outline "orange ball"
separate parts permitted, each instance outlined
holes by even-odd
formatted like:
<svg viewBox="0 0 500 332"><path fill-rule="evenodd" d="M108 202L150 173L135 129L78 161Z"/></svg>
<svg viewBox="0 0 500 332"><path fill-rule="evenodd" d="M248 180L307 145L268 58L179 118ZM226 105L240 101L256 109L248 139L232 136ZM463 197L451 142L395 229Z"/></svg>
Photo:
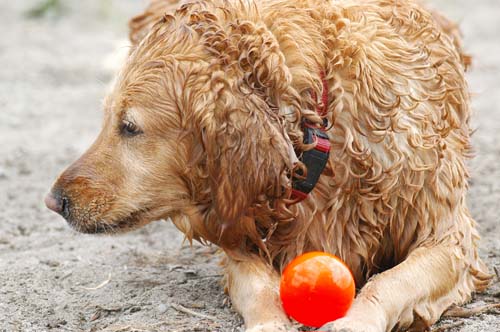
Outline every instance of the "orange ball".
<svg viewBox="0 0 500 332"><path fill-rule="evenodd" d="M288 315L304 325L315 327L320 327L327 323L344 316L352 304L355 294L355 283L352 274L347 266L340 259L333 255L322 252L310 252L295 258L285 269L281 277L280 290L280 295L284 310Z"/></svg>

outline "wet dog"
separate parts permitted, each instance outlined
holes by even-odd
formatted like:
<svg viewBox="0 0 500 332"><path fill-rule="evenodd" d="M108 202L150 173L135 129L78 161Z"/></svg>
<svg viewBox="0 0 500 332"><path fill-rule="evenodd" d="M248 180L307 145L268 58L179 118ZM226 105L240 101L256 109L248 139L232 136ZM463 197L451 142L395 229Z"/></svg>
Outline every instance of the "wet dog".
<svg viewBox="0 0 500 332"><path fill-rule="evenodd" d="M346 0L336 1L296 0L228 1L217 0L188 3L173 11L174 1L154 1L145 13L131 20L133 48L105 104L103 130L89 150L60 176L46 200L48 207L64 216L73 229L86 233L115 233L134 229L158 219L170 219L190 239L217 244L226 253L227 286L235 309L242 314L248 331L287 331L291 325L281 306L278 293L279 272L286 263L303 252L321 250L339 255L350 267L360 290L347 316L323 327L322 331L382 332L406 328L422 331L434 323L449 306L469 300L472 292L486 288L491 278L477 253L478 232L466 204L468 173L465 163L471 154L469 118L470 102L464 71L470 59L463 54L456 27L444 17L408 0ZM327 162L313 190L297 199L294 182L313 168L303 160L306 153L317 148L319 140L305 141L305 133L309 130L324 132L331 148Z"/></svg>

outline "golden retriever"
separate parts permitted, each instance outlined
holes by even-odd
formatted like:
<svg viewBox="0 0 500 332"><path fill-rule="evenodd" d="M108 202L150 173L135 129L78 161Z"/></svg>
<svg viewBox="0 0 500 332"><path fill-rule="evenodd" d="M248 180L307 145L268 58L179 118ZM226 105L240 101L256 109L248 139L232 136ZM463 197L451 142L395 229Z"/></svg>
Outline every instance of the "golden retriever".
<svg viewBox="0 0 500 332"><path fill-rule="evenodd" d="M153 220L169 218L188 238L221 246L227 257L225 266L227 286L234 307L243 317L248 331L290 331L290 322L281 306L278 291L280 272L285 264L301 253L319 249L340 256L350 267L360 290L346 317L323 326L322 331L381 332L403 329L426 330L450 305L465 303L473 292L486 288L491 278L477 252L478 232L467 206L468 173L465 161L471 156L470 101L464 71L469 59L462 52L456 27L445 18L410 0L286 0L196 1L172 10L177 1L155 0L144 14L131 20L133 48L105 104L104 129L89 150L60 176L45 201L49 208L63 215L72 227L84 233L113 233L137 228ZM302 202L292 198L293 179L308 171L301 157L316 146L304 142L304 126L325 129L331 146L328 162L315 188Z"/></svg>

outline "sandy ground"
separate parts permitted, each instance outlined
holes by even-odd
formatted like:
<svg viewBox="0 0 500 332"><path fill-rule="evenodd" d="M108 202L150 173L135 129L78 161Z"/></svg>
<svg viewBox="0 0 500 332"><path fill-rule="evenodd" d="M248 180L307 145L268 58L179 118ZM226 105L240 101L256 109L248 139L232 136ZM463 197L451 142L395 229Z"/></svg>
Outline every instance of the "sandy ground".
<svg viewBox="0 0 500 332"><path fill-rule="evenodd" d="M86 236L72 232L59 217L44 208L42 200L57 174L83 152L99 131L101 118L101 102L112 74L107 60L117 46L118 40L126 37L126 20L143 6L143 2L136 0L66 0L66 10L62 16L51 15L41 19L27 19L23 13L36 2L28 0L4 1L0 3L0 331L242 331L242 319L232 311L229 301L223 293L216 249L183 244L183 237L167 222L158 222L133 233L118 237ZM500 198L500 27L500 0L434 0L434 5L462 24L468 51L475 56L475 66L469 77L474 97L477 157L471 163L473 178L469 201L473 214L480 224L483 236L482 255L490 265L500 267L500 228L497 215ZM451 322L458 326L448 331L500 331L500 318L494 312ZM498 278L488 292L477 296L471 306L498 301L500 290ZM175 309L177 304L197 312L217 318L213 320L189 315Z"/></svg>

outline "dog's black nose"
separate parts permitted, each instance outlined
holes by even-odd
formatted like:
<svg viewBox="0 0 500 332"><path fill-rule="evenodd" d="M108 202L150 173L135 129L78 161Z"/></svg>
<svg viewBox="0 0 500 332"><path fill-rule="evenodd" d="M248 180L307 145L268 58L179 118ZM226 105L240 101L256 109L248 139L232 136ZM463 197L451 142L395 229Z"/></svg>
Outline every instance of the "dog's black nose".
<svg viewBox="0 0 500 332"><path fill-rule="evenodd" d="M65 218L69 217L69 203L70 203L68 198L63 196L60 192L49 192L45 198L45 203L47 207L48 208L53 211L59 214Z"/></svg>

